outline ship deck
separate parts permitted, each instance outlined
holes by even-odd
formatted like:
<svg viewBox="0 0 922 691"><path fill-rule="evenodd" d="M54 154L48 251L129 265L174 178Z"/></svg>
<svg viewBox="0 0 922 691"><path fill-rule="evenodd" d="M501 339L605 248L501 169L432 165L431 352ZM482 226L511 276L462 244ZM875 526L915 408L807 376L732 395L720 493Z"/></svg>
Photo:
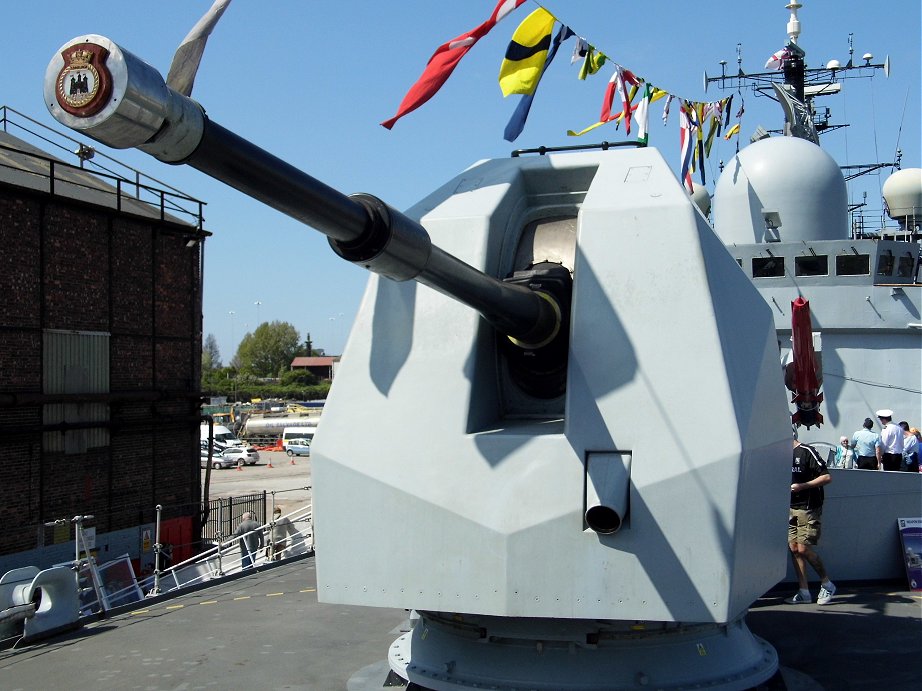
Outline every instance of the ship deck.
<svg viewBox="0 0 922 691"><path fill-rule="evenodd" d="M407 611L322 604L317 599L314 557L247 574L191 593L146 603L45 641L0 651L0 678L4 689L94 688L99 689L144 689L269 688L364 691L385 688L387 651L392 641L407 627ZM768 594L753 604L748 615L749 628L777 649L783 677L766 684L765 689L922 689L922 593L906 591L903 583L881 586L841 587L832 603L825 606L783 604L787 591Z"/></svg>

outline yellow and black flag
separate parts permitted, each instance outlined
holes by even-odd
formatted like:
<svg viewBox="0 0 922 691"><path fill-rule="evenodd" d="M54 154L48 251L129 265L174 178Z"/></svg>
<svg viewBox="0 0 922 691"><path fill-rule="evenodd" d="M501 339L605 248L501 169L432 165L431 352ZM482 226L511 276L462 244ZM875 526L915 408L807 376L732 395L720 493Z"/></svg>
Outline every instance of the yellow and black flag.
<svg viewBox="0 0 922 691"><path fill-rule="evenodd" d="M533 93L540 79L551 42L551 37L555 20L553 16L543 8L539 8L528 16L515 31L507 49L499 74L499 81L504 97L513 94L529 94Z"/></svg>

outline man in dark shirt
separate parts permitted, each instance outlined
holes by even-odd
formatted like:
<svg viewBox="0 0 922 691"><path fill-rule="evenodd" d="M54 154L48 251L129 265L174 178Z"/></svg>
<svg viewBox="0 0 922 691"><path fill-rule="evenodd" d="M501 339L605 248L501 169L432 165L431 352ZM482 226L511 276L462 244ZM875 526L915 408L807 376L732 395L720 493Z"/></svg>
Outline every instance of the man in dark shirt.
<svg viewBox="0 0 922 691"><path fill-rule="evenodd" d="M822 561L813 548L817 545L821 531L821 520L824 495L823 486L831 482L831 477L824 462L811 446L798 443L795 431L792 466L791 499L789 517L789 545L799 585L799 592L785 601L790 604L807 604L812 602L806 571L806 563L810 565L821 579L821 584L817 604L828 604L835 592L835 585L829 580Z"/></svg>

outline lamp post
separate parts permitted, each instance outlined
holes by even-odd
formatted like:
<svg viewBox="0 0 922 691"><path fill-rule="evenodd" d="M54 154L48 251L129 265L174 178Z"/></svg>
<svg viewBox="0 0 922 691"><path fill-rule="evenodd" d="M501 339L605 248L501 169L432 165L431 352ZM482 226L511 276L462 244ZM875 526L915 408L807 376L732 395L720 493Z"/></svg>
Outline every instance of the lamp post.
<svg viewBox="0 0 922 691"><path fill-rule="evenodd" d="M231 348L233 349L235 345L235 336L234 323L234 319L236 312L232 310L228 312L230 318L231 324Z"/></svg>

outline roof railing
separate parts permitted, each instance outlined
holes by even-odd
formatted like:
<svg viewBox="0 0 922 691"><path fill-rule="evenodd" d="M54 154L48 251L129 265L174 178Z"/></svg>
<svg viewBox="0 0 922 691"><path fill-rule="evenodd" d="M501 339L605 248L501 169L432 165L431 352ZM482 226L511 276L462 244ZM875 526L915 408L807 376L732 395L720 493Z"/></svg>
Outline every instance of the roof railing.
<svg viewBox="0 0 922 691"><path fill-rule="evenodd" d="M94 146L50 127L6 105L0 107L0 129L44 151L48 150L46 156L6 145L0 148L47 163L49 167L49 193L55 194L55 181L61 181L55 173L58 168L88 172L102 179L115 188L116 208L122 210L122 199L128 199L140 202L158 211L162 221L169 212L182 219L189 218L200 231L203 227L203 208L205 203L158 179L144 173L98 150ZM67 180L71 185L82 186L72 180ZM98 188L85 186L98 192L104 191Z"/></svg>

